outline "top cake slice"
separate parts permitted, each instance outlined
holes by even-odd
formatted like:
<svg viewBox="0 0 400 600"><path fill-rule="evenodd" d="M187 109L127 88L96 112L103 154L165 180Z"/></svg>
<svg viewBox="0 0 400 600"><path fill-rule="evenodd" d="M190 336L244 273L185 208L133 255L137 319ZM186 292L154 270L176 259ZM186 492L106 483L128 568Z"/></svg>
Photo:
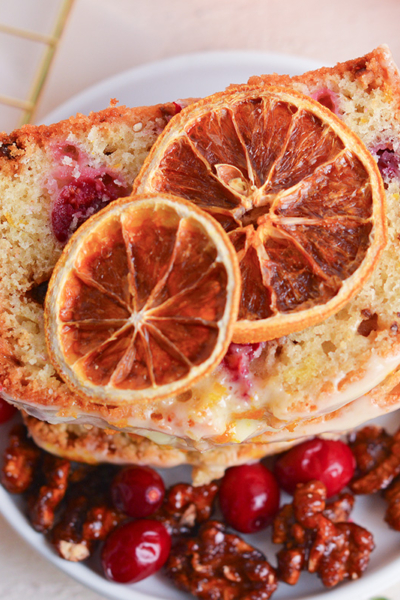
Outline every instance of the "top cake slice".
<svg viewBox="0 0 400 600"><path fill-rule="evenodd" d="M344 309L323 322L300 332L254 347L234 347L220 366L182 397L121 407L105 407L72 394L49 364L45 346L40 295L62 248L63 240L94 209L89 199L96 196L94 188L109 201L122 191L126 194L147 152L175 108L147 109L149 117L135 116L135 110L112 108L87 118L80 117L49 128L27 127L3 139L1 165L2 254L0 298L3 310L0 316L1 337L0 380L3 395L33 415L54 423L65 421L87 422L148 435L165 434L156 440L178 445L190 444L200 447L241 442L268 432L268 442L284 430L289 438L291 428L304 420L328 414L375 390L375 402L384 411L397 407L397 398L389 400L384 381L400 364L400 296L398 286L399 161L399 138L400 77L387 49L383 46L362 58L295 77L269 75L251 79L252 84L292 87L315 98L332 110L360 137L377 161L385 183L388 209L389 242L371 279ZM391 384L398 381L392 374Z"/></svg>

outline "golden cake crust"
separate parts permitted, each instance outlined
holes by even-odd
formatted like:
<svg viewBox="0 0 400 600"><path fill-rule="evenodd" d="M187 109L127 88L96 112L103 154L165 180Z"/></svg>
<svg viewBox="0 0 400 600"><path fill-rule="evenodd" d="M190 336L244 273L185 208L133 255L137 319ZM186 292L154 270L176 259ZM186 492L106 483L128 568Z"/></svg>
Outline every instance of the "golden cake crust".
<svg viewBox="0 0 400 600"><path fill-rule="evenodd" d="M89 426L66 424L52 425L24 414L24 421L28 428L30 435L38 446L51 453L71 460L93 464L105 462L117 464L128 464L145 465L159 468L174 467L179 465L188 464L192 466L192 477L195 485L202 485L222 476L226 468L258 460L267 455L282 451L290 447L289 443L263 444L243 444L215 449L203 452L181 450L168 445L160 445L150 440L134 434L101 429Z"/></svg>
<svg viewBox="0 0 400 600"><path fill-rule="evenodd" d="M399 77L397 69L393 62L389 48L385 45L381 45L369 53L361 57L340 63L333 67L325 67L297 76L293 76L276 74L266 74L258 76L253 76L249 78L248 83L252 84L283 85L281 86L292 85L298 83L307 86L311 89L322 84L323 80L329 80L332 75L339 78L346 76L350 76L353 81L359 81L363 87L373 89L379 88L385 91L389 90L397 95L397 103L399 111L400 109L400 88Z"/></svg>

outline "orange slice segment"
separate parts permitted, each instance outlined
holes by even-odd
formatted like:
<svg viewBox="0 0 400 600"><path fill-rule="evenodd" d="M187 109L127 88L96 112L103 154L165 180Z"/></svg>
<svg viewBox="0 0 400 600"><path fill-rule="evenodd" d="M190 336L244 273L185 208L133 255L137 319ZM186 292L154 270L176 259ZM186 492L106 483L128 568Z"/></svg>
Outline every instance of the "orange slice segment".
<svg viewBox="0 0 400 600"><path fill-rule="evenodd" d="M96 397L96 401L114 405L144 399L164 398L182 392L220 362L229 344L237 317L240 297L240 272L236 253L222 227L206 213L189 203L164 194L124 199L114 202L79 228L65 248L50 280L45 307L46 338L50 357L56 369L69 386L82 395Z"/></svg>
<svg viewBox="0 0 400 600"><path fill-rule="evenodd" d="M233 336L235 342L258 342L276 338L320 322L343 307L360 289L375 267L386 240L385 196L381 178L373 158L355 134L327 109L304 95L278 87L237 86L236 90L213 95L187 108L173 118L154 146L135 183L135 192L168 192L191 201L214 217L227 232L237 252L241 268L242 288L239 317Z"/></svg>

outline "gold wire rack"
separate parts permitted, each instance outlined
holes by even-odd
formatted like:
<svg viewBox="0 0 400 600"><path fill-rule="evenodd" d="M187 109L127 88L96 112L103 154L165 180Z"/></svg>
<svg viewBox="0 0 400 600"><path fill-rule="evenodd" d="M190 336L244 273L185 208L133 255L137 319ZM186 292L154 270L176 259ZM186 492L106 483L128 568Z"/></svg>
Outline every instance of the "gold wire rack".
<svg viewBox="0 0 400 600"><path fill-rule="evenodd" d="M38 32L9 26L0 23L0 32L35 42L44 44L46 47L32 82L26 99L15 98L0 94L0 104L7 105L21 110L22 114L20 120L20 125L30 122L33 118L47 77L69 15L75 0L62 0L53 30L50 35L42 34Z"/></svg>

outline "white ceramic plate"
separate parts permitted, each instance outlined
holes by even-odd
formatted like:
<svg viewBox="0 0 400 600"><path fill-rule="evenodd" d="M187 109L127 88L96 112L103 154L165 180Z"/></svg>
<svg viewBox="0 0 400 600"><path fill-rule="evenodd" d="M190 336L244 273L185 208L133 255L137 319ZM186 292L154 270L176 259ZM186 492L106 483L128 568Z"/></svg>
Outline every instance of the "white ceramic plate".
<svg viewBox="0 0 400 600"><path fill-rule="evenodd" d="M86 113L106 107L110 98L117 98L121 103L133 106L158 103L188 97L204 96L223 89L231 83L245 83L250 75L274 72L296 74L321 66L314 61L273 54L235 51L231 52L213 52L177 57L131 70L100 83L63 104L44 119L47 124L66 118L77 112ZM360 580L343 584L328 592L315 576L303 573L297 586L293 587L281 584L273 600L348 600L366 598L378 594L400 579L400 534L389 529L383 519L385 507L383 500L378 497L357 498L353 519L374 533L376 545L369 568ZM23 538L46 558L65 572L98 593L113 600L189 600L189 595L180 592L161 575L157 575L132 586L116 584L106 581L102 575L98 556L94 556L88 564L70 563L59 558L43 536L33 530L25 517L23 504L18 497L11 497L0 485L0 511L4 517ZM247 541L262 550L273 564L277 547L269 543L270 531L266 531L256 535L246 536ZM180 467L161 472L167 484L188 480L189 472L186 468ZM386 417L379 420L393 430L400 421L400 415ZM4 449L9 425L0 426L0 454Z"/></svg>
<svg viewBox="0 0 400 600"><path fill-rule="evenodd" d="M106 108L111 98L117 98L121 104L132 106L150 105L190 97L203 97L222 90L232 83L246 83L251 75L266 73L276 73L295 75L320 67L321 63L308 59L275 54L249 51L219 51L198 53L176 57L135 68L101 82L67 101L44 118L43 123L49 124L69 117L77 112L85 114Z"/></svg>

